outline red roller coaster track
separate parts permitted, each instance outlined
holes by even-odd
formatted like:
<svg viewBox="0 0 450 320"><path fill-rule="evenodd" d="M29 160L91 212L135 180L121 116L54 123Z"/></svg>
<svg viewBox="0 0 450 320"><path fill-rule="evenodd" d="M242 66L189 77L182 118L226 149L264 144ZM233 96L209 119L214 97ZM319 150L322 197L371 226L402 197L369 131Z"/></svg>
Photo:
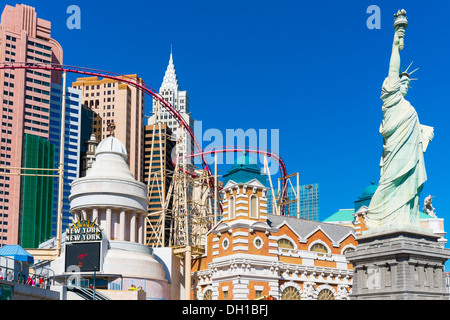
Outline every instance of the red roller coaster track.
<svg viewBox="0 0 450 320"><path fill-rule="evenodd" d="M154 99L160 102L183 127L188 133L191 139L193 145L197 148L198 152L187 157L201 157L203 167L211 177L212 175L210 168L204 157L206 154L213 154L217 152L245 152L263 154L277 161L279 165L282 178L288 175L285 164L279 155L268 150L259 148L245 147L225 147L202 150L191 128L178 111L157 92L142 82L128 76L106 71L90 68L58 64L18 62L10 63L0 62L0 70L11 69L36 69L74 73L111 79L129 84L149 95ZM286 181L283 179L282 181L284 189Z"/></svg>
<svg viewBox="0 0 450 320"><path fill-rule="evenodd" d="M203 149L201 152L192 154L187 156L188 158L193 157L202 157L206 155L213 155L216 153L226 153L230 152L232 153L241 152L245 152L258 154L267 156L277 161L279 166L280 172L282 177L286 177L287 173L286 166L283 160L278 154L266 149L256 147L236 146L225 146L223 147L214 147ZM282 178L281 183L281 198L287 199L287 180ZM281 209L281 214L285 215L287 211L284 205Z"/></svg>
<svg viewBox="0 0 450 320"><path fill-rule="evenodd" d="M125 75L122 75L106 71L89 68L57 64L31 63L20 62L8 63L2 62L4 63L0 63L0 70L7 69L36 69L67 72L100 77L107 78L119 81L132 85L136 87L160 102L174 117L184 128L189 134L193 142L199 151L201 149L192 130L177 110L154 90L145 84ZM211 173L210 168L202 156L202 159L204 169Z"/></svg>
<svg viewBox="0 0 450 320"><path fill-rule="evenodd" d="M276 153L270 150L256 147L238 146L225 146L223 147L214 147L203 149L201 152L192 154L187 156L189 158L198 157L206 155L209 155L217 153L225 153L230 152L234 153L239 152L245 152L258 154L267 156L273 159L278 163L282 178L283 177L287 176L286 166L282 158Z"/></svg>

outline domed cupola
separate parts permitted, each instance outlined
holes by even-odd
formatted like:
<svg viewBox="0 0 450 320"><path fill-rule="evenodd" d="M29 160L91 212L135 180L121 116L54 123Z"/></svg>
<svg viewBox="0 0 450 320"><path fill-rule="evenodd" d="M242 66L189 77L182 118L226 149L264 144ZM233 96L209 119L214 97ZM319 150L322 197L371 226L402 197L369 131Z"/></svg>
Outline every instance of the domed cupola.
<svg viewBox="0 0 450 320"><path fill-rule="evenodd" d="M377 188L377 183L376 185L375 181L371 181L371 184L365 188L364 189L362 193L354 203L355 207L355 212L356 212L363 206L364 206L368 207L373 196Z"/></svg>
<svg viewBox="0 0 450 320"><path fill-rule="evenodd" d="M266 176L261 173L261 169L257 166L257 162L253 158L249 156L247 152L244 152L244 155L237 158L230 170L225 174L223 176L223 181L224 187L230 180L236 183L244 183L250 181L254 179L258 180L262 185L266 185Z"/></svg>
<svg viewBox="0 0 450 320"><path fill-rule="evenodd" d="M96 150L96 159L92 166L87 172L86 176L75 180L71 185L70 204L70 212L75 216L93 221L97 220L109 240L121 240L144 243L145 216L147 212L148 200L147 196L148 190L147 185L134 179L126 162L127 152L121 141L114 137L108 137L100 142ZM114 221L127 220L137 221L137 227L131 226L126 231L118 229L120 224Z"/></svg>

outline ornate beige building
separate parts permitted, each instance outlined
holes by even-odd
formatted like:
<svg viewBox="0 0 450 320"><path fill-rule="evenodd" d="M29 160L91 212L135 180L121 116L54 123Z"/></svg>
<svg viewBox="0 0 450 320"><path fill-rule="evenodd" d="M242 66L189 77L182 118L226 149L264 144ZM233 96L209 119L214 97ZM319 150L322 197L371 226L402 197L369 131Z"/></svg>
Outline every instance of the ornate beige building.
<svg viewBox="0 0 450 320"><path fill-rule="evenodd" d="M352 281L352 266L347 261L344 254L348 250L354 250L356 245L354 229L350 227L301 219L295 217L272 215L267 214L267 189L264 184L266 178L258 173L260 169L245 156L239 159L231 170L232 174L224 175L223 202L223 218L207 235L206 254L194 262L193 275L192 298L203 300L207 299L226 300L251 300L267 296L276 299L348 299Z"/></svg>

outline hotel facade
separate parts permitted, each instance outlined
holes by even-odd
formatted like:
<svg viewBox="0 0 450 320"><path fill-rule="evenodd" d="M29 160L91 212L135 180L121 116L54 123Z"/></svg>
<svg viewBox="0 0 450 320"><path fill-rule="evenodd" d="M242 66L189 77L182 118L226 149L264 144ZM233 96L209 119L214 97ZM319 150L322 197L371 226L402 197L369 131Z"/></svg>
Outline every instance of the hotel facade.
<svg viewBox="0 0 450 320"><path fill-rule="evenodd" d="M83 78L78 78L72 83L72 87L81 90L82 94L82 104L86 106L95 113L94 118L93 130L98 142L100 142L111 134L108 128L109 124L114 123L115 127L114 136L122 142L126 148L130 169L134 177L139 181L143 182L144 127L145 94L135 86L111 79L94 77L87 77ZM143 84L143 80L136 75L126 75L124 78Z"/></svg>
<svg viewBox="0 0 450 320"><path fill-rule="evenodd" d="M267 213L267 195L268 189L263 182L265 178L258 173L257 166L244 157L238 158L231 170L235 173L227 176L227 182L222 190L223 200L223 219L207 233L206 250L204 256L194 260L192 300L251 300L270 296L276 300L326 299L347 300L352 285L353 267L345 258L345 253L349 250L354 250L357 244L354 229L350 227L308 220L296 217L272 215ZM239 170L243 170L248 173L242 176ZM252 176L248 175L251 170L255 172Z"/></svg>
<svg viewBox="0 0 450 320"><path fill-rule="evenodd" d="M0 92L2 105L1 109L0 166L5 167L18 168L23 167L23 145L26 134L49 140L51 84L61 84L61 73L44 70L20 69L0 70ZM34 8L24 5L18 5L14 7L6 5L1 16L0 29L0 61L6 63L22 62L35 63L63 63L63 51L59 43L51 37L51 25L49 21L38 18ZM21 200L22 186L21 177L17 175L9 175L11 169L5 169L5 174L0 176L0 245L20 243L21 222Z"/></svg>

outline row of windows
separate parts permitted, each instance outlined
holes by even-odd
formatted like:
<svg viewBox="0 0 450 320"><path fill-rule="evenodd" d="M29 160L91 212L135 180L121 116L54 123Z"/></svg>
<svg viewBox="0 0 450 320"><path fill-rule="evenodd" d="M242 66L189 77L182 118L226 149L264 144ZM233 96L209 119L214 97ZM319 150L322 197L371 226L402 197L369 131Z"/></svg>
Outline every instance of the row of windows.
<svg viewBox="0 0 450 320"><path fill-rule="evenodd" d="M288 239L279 239L277 242L278 248L288 250L294 250L295 247L293 243ZM328 253L328 248L324 245L321 243L315 243L310 247L309 251L324 254ZM256 238L258 239L255 239L255 246L259 247L262 246L262 241L260 238ZM222 245L225 250L228 248L229 243L228 239L224 239ZM347 247L342 254L346 255L345 254L350 251L352 251L355 249L352 247Z"/></svg>
<svg viewBox="0 0 450 320"><path fill-rule="evenodd" d="M50 95L50 92L45 90L42 90L37 88L26 86L26 90L41 94L48 95Z"/></svg>
<svg viewBox="0 0 450 320"><path fill-rule="evenodd" d="M41 72L27 69L27 71L26 72L30 74L35 74L33 75L41 76L46 78L50 78L51 76L49 74L45 74Z"/></svg>
<svg viewBox="0 0 450 320"><path fill-rule="evenodd" d="M26 59L27 58L29 60L33 60L38 62L47 63L51 63L51 61L43 59L42 59L35 57L27 55Z"/></svg>
<svg viewBox="0 0 450 320"><path fill-rule="evenodd" d="M293 250L295 249L295 245L288 239L282 238L284 239L279 239L277 242L278 246L280 249ZM316 243L310 247L309 251L325 254L330 252L329 251L328 249L324 244L320 243ZM355 249L352 247L347 247L342 254L346 255L345 254L350 251L352 251Z"/></svg>
<svg viewBox="0 0 450 320"><path fill-rule="evenodd" d="M49 109L44 107L35 106L30 104L25 104L25 107L33 110L45 112L49 112Z"/></svg>
<svg viewBox="0 0 450 320"><path fill-rule="evenodd" d="M96 89L100 89L100 85L93 85L91 86L85 86L86 91L87 90L91 89L92 90ZM106 82L103 86L103 88L109 87L107 88L114 87L115 87L116 83L107 83L106 85ZM74 88L78 88L80 87L76 87Z"/></svg>
<svg viewBox="0 0 450 320"><path fill-rule="evenodd" d="M50 54L41 52L37 50L34 50L29 48L28 47L27 52L33 53L47 57L51 58L51 55Z"/></svg>
<svg viewBox="0 0 450 320"><path fill-rule="evenodd" d="M46 134L50 133L49 132L49 131L44 129L40 129L38 128L25 126L24 129L27 130L31 131L38 132Z"/></svg>
<svg viewBox="0 0 450 320"><path fill-rule="evenodd" d="M43 99L41 98L28 95L25 96L26 99L38 102L40 102L48 104L50 103L50 101L46 99Z"/></svg>
<svg viewBox="0 0 450 320"><path fill-rule="evenodd" d="M92 97L96 96L100 96L100 92L95 92L97 93L92 92L90 95ZM90 93L85 93L85 97L89 97L89 94ZM108 98L108 102L110 102L111 100L111 98ZM108 91L108 95L111 94L111 91ZM113 96L112 100L113 102L114 101L114 97ZM114 94L114 90L113 89L112 94ZM105 90L104 95L106 95L106 91ZM105 98L104 97L104 102L106 102Z"/></svg>
<svg viewBox="0 0 450 320"><path fill-rule="evenodd" d="M49 118L48 116L44 115L37 114L29 112L25 112L25 115L34 117L43 119L48 120Z"/></svg>
<svg viewBox="0 0 450 320"><path fill-rule="evenodd" d="M43 81L27 77L26 76L26 81L33 83L38 84L45 86L50 87L50 83L48 82Z"/></svg>
<svg viewBox="0 0 450 320"><path fill-rule="evenodd" d="M47 50L51 50L51 47L37 43L32 41L28 41L28 43L27 41L28 45L34 46L40 48Z"/></svg>
<svg viewBox="0 0 450 320"><path fill-rule="evenodd" d="M300 300L301 296L300 291L296 288L292 286L287 286L281 294L281 300ZM329 289L324 288L320 291L317 296L317 300L335 300L335 294ZM207 289L203 294L203 300L213 300L213 294L211 289ZM261 298L263 292L259 290L255 290L255 298ZM223 290L223 300L228 300L228 290Z"/></svg>

